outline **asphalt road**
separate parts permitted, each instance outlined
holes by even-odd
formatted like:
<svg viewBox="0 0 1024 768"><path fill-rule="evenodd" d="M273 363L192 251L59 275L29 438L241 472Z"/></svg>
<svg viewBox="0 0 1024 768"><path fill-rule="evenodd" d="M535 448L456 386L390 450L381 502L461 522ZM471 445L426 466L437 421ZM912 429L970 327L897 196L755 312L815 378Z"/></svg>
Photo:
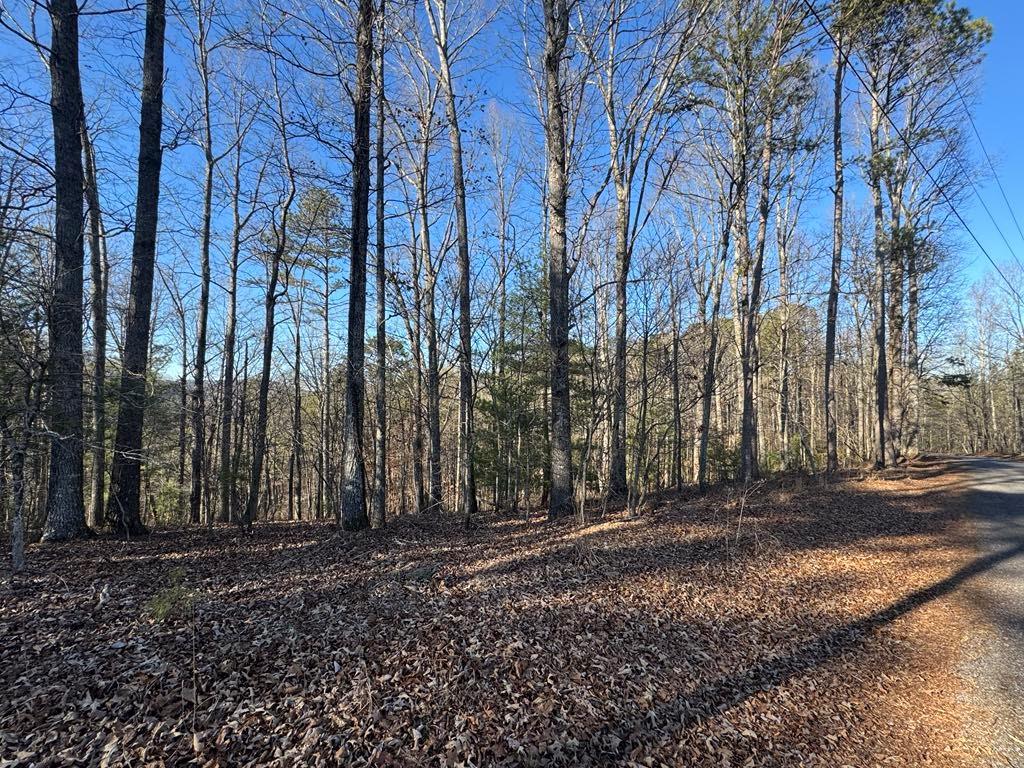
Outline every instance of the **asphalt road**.
<svg viewBox="0 0 1024 768"><path fill-rule="evenodd" d="M977 610L981 625L970 640L977 653L966 665L966 672L976 683L982 706L993 715L996 743L990 745L1001 758L994 764L1010 768L1024 768L1024 462L971 457L951 460L952 468L964 470L968 481L968 507L974 519L979 555L990 560L992 564L962 586L965 596Z"/></svg>

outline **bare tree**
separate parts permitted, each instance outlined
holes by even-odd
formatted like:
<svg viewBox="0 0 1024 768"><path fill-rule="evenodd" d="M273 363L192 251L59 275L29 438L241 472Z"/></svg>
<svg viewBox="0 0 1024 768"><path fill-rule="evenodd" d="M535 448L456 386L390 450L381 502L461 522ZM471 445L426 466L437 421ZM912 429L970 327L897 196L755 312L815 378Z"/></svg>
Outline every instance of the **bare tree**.
<svg viewBox="0 0 1024 768"><path fill-rule="evenodd" d="M667 108L667 102L674 92L685 58L693 49L691 38L709 3L662 3L643 0L617 0L592 6L578 5L581 44L590 61L605 113L608 140L609 172L615 190L615 292L616 314L612 385L613 391L610 431L610 471L608 491L619 495L627 490L626 451L626 371L628 292L630 268L637 239L650 215L644 216L647 181L657 152L673 126L678 112ZM658 197L661 187L653 192Z"/></svg>
<svg viewBox="0 0 1024 768"><path fill-rule="evenodd" d="M735 185L730 183L720 203L722 209L717 241L712 246L714 254L709 265L701 270L691 268L690 275L704 274L694 284L701 309L701 320L707 340L702 369L701 390L701 421L699 430L698 466L697 475L699 490L703 493L707 492L709 481L709 467L708 463L712 415L716 384L719 354L719 319L736 201L734 197ZM696 241L697 224L693 223Z"/></svg>
<svg viewBox="0 0 1024 768"><path fill-rule="evenodd" d="M143 81L135 226L132 257L132 274L119 395L119 406L107 510L107 522L116 532L129 536L136 536L146 532L140 513L140 496L142 453L142 433L145 410L146 384L149 356L151 312L162 155L161 130L162 126L164 37L166 19L164 0L147 0L143 68Z"/></svg>
<svg viewBox="0 0 1024 768"><path fill-rule="evenodd" d="M52 278L47 247L50 241L33 231L34 225L23 204L32 182L24 162L15 158L1 158L0 163L0 266L0 514L9 525L11 568L13 575L21 572L25 565L25 532L29 522L30 477L26 478L26 464L36 436L41 409L40 395L45 376L46 356L44 314L39 297L47 293Z"/></svg>
<svg viewBox="0 0 1024 768"><path fill-rule="evenodd" d="M411 54L397 59L410 90L409 103L403 109L411 115L416 131L412 137L392 107L392 121L406 162L398 162L398 174L403 183L413 188L414 199L407 206L411 240L410 244L412 308L405 308L404 315L410 336L417 379L414 450L415 482L422 485L421 437L422 425L420 390L425 390L427 447L427 494L417 493L419 509L439 514L443 507L441 472L440 359L436 297L439 275L450 240L450 232L445 232L436 256L431 230L431 210L436 204L431 179L432 153L437 137L435 114L440 85L425 57L419 54L419 40L406 38L406 44ZM426 363L424 376L422 345L424 336L426 343ZM399 290L399 302L404 301Z"/></svg>
<svg viewBox="0 0 1024 768"><path fill-rule="evenodd" d="M82 389L83 380L82 339L84 251L83 246L83 173L81 136L83 105L78 57L79 47L79 9L75 0L54 0L49 4L52 38L50 47L51 107L54 142L54 177L56 185L56 213L54 247L54 287L48 319L50 355L48 374L50 385L49 429L51 436L50 466L43 540L60 541L87 535L83 494L83 451L84 445Z"/></svg>
<svg viewBox="0 0 1024 768"><path fill-rule="evenodd" d="M546 172L548 219L550 376L550 451L551 481L548 516L553 519L573 514L572 440L568 344L569 336L569 279L567 267L566 226L567 197L565 116L563 110L561 68L569 30L569 0L543 0L545 39L543 62L546 101L545 128L547 161Z"/></svg>
<svg viewBox="0 0 1024 768"><path fill-rule="evenodd" d="M497 245L494 257L495 262L497 297L495 303L497 326L494 352L492 356L493 377L499 382L504 382L508 360L509 280L515 265L517 246L516 230L514 220L515 207L523 185L526 168L514 151L515 124L492 104L489 109L486 137L494 179L493 189L490 198L496 226ZM514 505L516 498L511 487L517 468L511 432L522 423L518 414L496 412L495 434L498 472L504 471L495 486L495 507L504 509L511 495Z"/></svg>
<svg viewBox="0 0 1024 768"><path fill-rule="evenodd" d="M375 404L375 455L374 482L370 516L371 524L377 528L383 527L387 521L388 472L387 451L387 340L385 300L387 275L385 241L385 95L385 42L384 38L385 0L380 0L377 12L378 18L377 68L376 73L376 108L377 129L376 133L375 192L376 259L375 270L375 338L377 365Z"/></svg>
<svg viewBox="0 0 1024 768"><path fill-rule="evenodd" d="M842 0L836 2L838 17L833 29L836 41L834 48L833 109L832 141L833 147L833 242L827 305L823 383L823 409L826 433L826 474L833 475L838 469L838 448L835 393L833 380L836 351L836 331L840 285L842 269L844 185L844 168L842 134L843 83L847 61L843 48Z"/></svg>
<svg viewBox="0 0 1024 768"><path fill-rule="evenodd" d="M235 361L237 322L238 283L243 233L258 209L259 190L267 164L266 155L254 183L251 206L243 213L241 206L243 169L245 164L244 144L256 113L247 109L243 98L238 98L233 116L234 138L232 150L233 157L230 179L232 223L228 261L227 307L224 330L219 461L219 522L226 523L233 520L236 476L232 435L234 427L235 393Z"/></svg>
<svg viewBox="0 0 1024 768"><path fill-rule="evenodd" d="M366 267L368 236L369 173L373 37L373 0L359 0L356 23L356 43L355 86L353 95L354 117L354 131L352 161L352 207L347 354L346 363L346 408L343 423L341 525L345 530L359 530L369 526L365 498L365 474L363 440L365 323Z"/></svg>
<svg viewBox="0 0 1024 768"><path fill-rule="evenodd" d="M211 276L210 256L212 228L214 182L217 166L231 151L230 145L220 152L214 149L213 110L213 93L215 72L212 57L224 41L210 39L212 28L219 11L216 0L190 0L190 10L195 22L194 30L188 22L183 25L189 33L195 67L200 87L200 114L201 124L198 140L203 156L203 198L200 237L200 290L197 317L195 358L193 368L192 409L191 413L193 440L191 460L191 487L189 500L190 520L194 525L200 522L206 472L206 373ZM212 511L207 509L207 517L212 521Z"/></svg>
<svg viewBox="0 0 1024 768"><path fill-rule="evenodd" d="M759 366L757 333L762 297L765 250L769 218L773 204L773 188L777 179L773 164L776 147L775 133L786 109L792 106L794 85L802 76L801 70L783 61L802 27L802 14L795 3L782 2L773 5L774 14L767 18L762 10L755 11L752 23L762 26L766 41L758 63L764 72L745 71L744 77L765 79L765 84L755 91L763 115L760 140L760 164L756 208L757 225L753 245L749 241L747 208L745 204L739 208L741 216L737 219L739 252L735 263L734 282L734 300L737 307L735 323L741 370L742 396L740 462L740 477L745 483L755 479L759 473L755 392L755 374ZM741 135L750 139L752 127L741 118ZM738 17L735 35L748 34Z"/></svg>
<svg viewBox="0 0 1024 768"><path fill-rule="evenodd" d="M271 217L267 261L268 279L264 301L264 316L262 364L257 394L257 410L252 442L252 460L245 507L241 523L249 529L255 518L260 496L260 487L263 477L267 446L268 402L276 323L276 306L281 297L279 289L282 264L287 250L291 212L297 193L296 173L292 163L290 144L290 130L284 90L279 73L279 62L272 47L275 29L268 29L266 46L270 51L270 71L273 88L275 110L272 117L279 144L280 160L284 183L279 200Z"/></svg>
<svg viewBox="0 0 1024 768"><path fill-rule="evenodd" d="M293 350L291 435L288 476L288 520L301 520L303 516L303 443L302 373L302 331L305 303L305 284L300 276L294 276L294 266L289 271L289 287L298 295L290 295L290 304L293 322Z"/></svg>
<svg viewBox="0 0 1024 768"><path fill-rule="evenodd" d="M91 291L90 302L93 342L92 419L92 436L91 455L92 459L91 498L89 509L89 524L93 527L101 527L105 494L107 420L106 415L106 366L109 265L106 234L100 201L96 155L84 114L82 124L82 140L84 165L85 197L88 211Z"/></svg>
<svg viewBox="0 0 1024 768"><path fill-rule="evenodd" d="M451 40L451 19L448 0L423 0L438 57L438 73L443 93L450 140L453 175L457 253L459 321L459 433L458 454L460 509L466 524L475 516L477 507L473 447L473 385L471 308L470 289L471 275L469 241L466 207L466 186L463 163L462 134L452 69L460 54L482 28L487 19L457 40Z"/></svg>

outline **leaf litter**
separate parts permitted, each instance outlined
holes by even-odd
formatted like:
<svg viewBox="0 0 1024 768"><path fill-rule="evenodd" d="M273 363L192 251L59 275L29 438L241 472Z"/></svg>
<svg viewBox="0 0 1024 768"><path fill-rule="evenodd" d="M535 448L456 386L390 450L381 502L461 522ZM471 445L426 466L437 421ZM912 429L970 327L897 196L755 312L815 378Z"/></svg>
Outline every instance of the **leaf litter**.
<svg viewBox="0 0 1024 768"><path fill-rule="evenodd" d="M167 531L133 543L107 539L30 550L28 575L0 602L0 765L549 766L971 766L984 760L984 745L972 742L956 660L966 620L949 595L929 593L973 556L956 499L957 478L923 463L901 482L851 478L830 488L779 481L746 495L724 489L703 500L666 496L638 519L616 511L586 526L488 519L469 532L449 520L402 519L382 533L342 534L326 523L262 524L248 537L232 529Z"/></svg>

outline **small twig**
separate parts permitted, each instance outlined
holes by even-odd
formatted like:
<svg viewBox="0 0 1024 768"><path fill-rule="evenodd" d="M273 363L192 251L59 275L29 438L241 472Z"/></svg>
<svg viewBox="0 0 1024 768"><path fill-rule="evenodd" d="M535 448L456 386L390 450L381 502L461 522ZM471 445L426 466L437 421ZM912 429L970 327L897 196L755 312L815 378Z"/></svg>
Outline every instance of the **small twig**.
<svg viewBox="0 0 1024 768"><path fill-rule="evenodd" d="M745 484L740 500L740 508L735 537L735 542L738 546L743 521L746 502L747 497L749 493L752 493L763 484L763 481L759 481L752 486Z"/></svg>
<svg viewBox="0 0 1024 768"><path fill-rule="evenodd" d="M199 693L197 663L196 662L196 635L195 604L193 600L190 605L191 645L192 680L194 693L193 700L192 727L193 735L196 731L197 719L197 713Z"/></svg>

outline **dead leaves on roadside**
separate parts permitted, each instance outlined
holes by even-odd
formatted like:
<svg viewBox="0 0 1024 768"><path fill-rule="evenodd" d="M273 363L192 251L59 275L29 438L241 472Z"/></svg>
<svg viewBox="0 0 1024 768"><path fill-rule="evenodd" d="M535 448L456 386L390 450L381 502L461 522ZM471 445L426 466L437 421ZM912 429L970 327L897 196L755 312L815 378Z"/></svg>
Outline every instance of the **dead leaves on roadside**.
<svg viewBox="0 0 1024 768"><path fill-rule="evenodd" d="M369 765L496 766L543 765L728 766L957 765L956 756L929 743L931 708L953 708L944 693L935 649L918 647L911 616L866 633L844 627L952 568L959 553L943 550L937 562L935 544L950 516L915 494L923 485L902 495L891 486L799 490L747 500L741 530L725 496L706 503L666 503L641 520L612 517L584 529L496 521L468 535L455 526L400 525L383 535L337 535L326 524L265 525L243 539L231 531L163 533L130 545L108 540L31 551L30 581L0 606L3 666L0 670L0 765ZM907 707L923 678L937 694Z"/></svg>

